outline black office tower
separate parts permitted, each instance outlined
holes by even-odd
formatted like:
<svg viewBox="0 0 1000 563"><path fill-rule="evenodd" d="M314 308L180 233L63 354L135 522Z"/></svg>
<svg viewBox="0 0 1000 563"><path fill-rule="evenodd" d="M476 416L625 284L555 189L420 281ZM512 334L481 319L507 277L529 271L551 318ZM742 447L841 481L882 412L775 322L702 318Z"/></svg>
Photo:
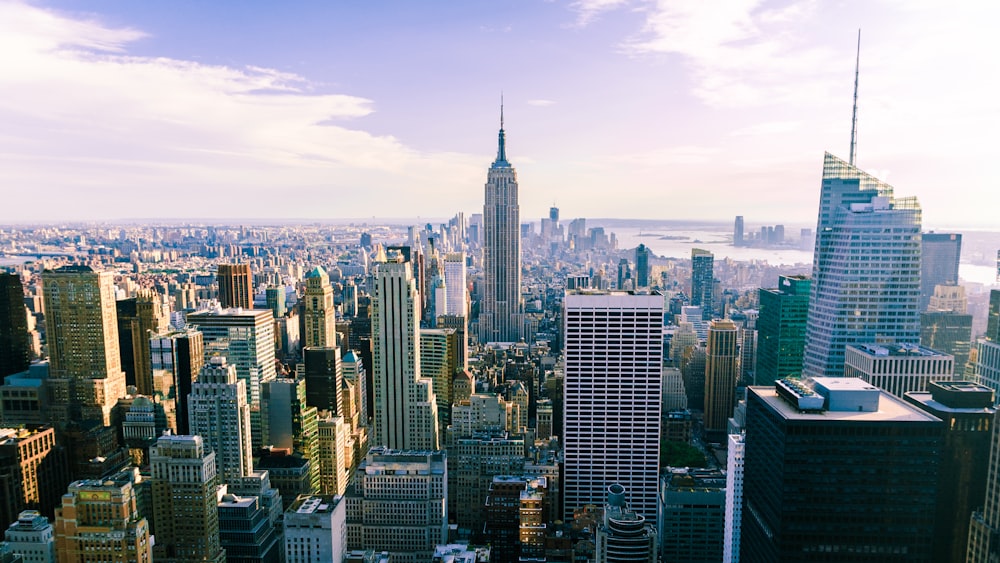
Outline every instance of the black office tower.
<svg viewBox="0 0 1000 563"><path fill-rule="evenodd" d="M19 276L15 274L0 272L0 378L27 370L30 363L30 356L29 337L27 327L27 321L22 284Z"/></svg>
<svg viewBox="0 0 1000 563"><path fill-rule="evenodd" d="M342 383L341 357L339 348L333 347L306 347L303 351L305 370L306 402L308 406L315 407L321 411L329 411L334 417L343 413L340 407Z"/></svg>

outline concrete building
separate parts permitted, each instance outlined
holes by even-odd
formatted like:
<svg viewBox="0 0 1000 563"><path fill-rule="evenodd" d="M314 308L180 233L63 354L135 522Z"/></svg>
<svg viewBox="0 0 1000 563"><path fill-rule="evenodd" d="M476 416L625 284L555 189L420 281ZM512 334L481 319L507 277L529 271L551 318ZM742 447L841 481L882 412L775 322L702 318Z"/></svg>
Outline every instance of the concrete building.
<svg viewBox="0 0 1000 563"><path fill-rule="evenodd" d="M114 282L112 272L97 272L87 266L66 266L53 271L48 270L42 273L43 293L50 363L48 384L52 421L60 426L72 420L94 420L106 426L113 426L112 412L118 400L126 395L125 373L122 369L119 346Z"/></svg>
<svg viewBox="0 0 1000 563"><path fill-rule="evenodd" d="M336 330L336 318L333 291L328 274L323 268L316 266L305 276L306 287L303 299L305 305L304 316L305 331L302 337L305 347L337 347Z"/></svg>
<svg viewBox="0 0 1000 563"><path fill-rule="evenodd" d="M128 385L135 385L140 394L151 396L155 393L151 363L150 336L165 332L170 324L163 308L162 297L154 290L141 289L137 292L136 297L115 302L118 315L119 347L122 360L122 367L126 373Z"/></svg>
<svg viewBox="0 0 1000 563"><path fill-rule="evenodd" d="M740 561L747 563L792 560L878 562L933 562L932 548L943 428L943 421L857 378L818 378L813 379L813 388L795 380L779 380L774 387L748 387Z"/></svg>
<svg viewBox="0 0 1000 563"><path fill-rule="evenodd" d="M4 539L14 553L21 554L25 563L56 563L57 559L54 530L48 519L36 511L29 510L20 513L17 520L7 528Z"/></svg>
<svg viewBox="0 0 1000 563"><path fill-rule="evenodd" d="M496 435L486 433L450 438L447 445L448 457L448 514L459 529L477 537L483 530L484 519L483 502L489 493L495 477L503 475L523 475L525 466L525 444L523 439L512 437L503 433Z"/></svg>
<svg viewBox="0 0 1000 563"><path fill-rule="evenodd" d="M139 514L131 476L124 472L106 480L83 480L72 483L63 497L61 507L56 509L55 536L58 563L152 563L152 546L148 521Z"/></svg>
<svg viewBox="0 0 1000 563"><path fill-rule="evenodd" d="M222 563L227 559L220 543L217 503L218 477L216 473L215 453L206 449L201 436L163 435L150 450L155 531L155 545L153 551L156 561L188 562L193 561Z"/></svg>
<svg viewBox="0 0 1000 563"><path fill-rule="evenodd" d="M342 416L334 416L328 413L322 413L317 422L318 434L318 450L317 459L319 467L319 491L324 495L341 495L345 494L349 480L355 466L355 442L352 436L351 427Z"/></svg>
<svg viewBox="0 0 1000 563"><path fill-rule="evenodd" d="M545 550L546 523L548 518L546 499L547 485L545 477L535 478L511 475L503 475L492 478L482 511L484 515L484 540L491 548L491 563L516 563L520 561L533 561L544 560Z"/></svg>
<svg viewBox="0 0 1000 563"><path fill-rule="evenodd" d="M849 377L857 377L902 399L907 392L926 392L931 381L949 381L954 379L954 357L915 344L907 345L881 345L858 343L846 347L844 376Z"/></svg>
<svg viewBox="0 0 1000 563"><path fill-rule="evenodd" d="M202 369L189 397L189 426L192 433L204 439L206 448L214 452L218 475L222 483L228 483L232 480L249 475L253 472L252 447L250 435L250 411L246 401L245 382L237 378L235 366L229 365L224 357L213 357Z"/></svg>
<svg viewBox="0 0 1000 563"><path fill-rule="evenodd" d="M0 516L6 523L15 521L22 510L37 510L44 514L51 514L59 504L69 478L66 454L62 447L57 445L55 431L50 425L30 428L0 429Z"/></svg>
<svg viewBox="0 0 1000 563"><path fill-rule="evenodd" d="M730 434L727 451L725 525L722 563L739 563L740 557L741 531L743 504L744 456L744 434Z"/></svg>
<svg viewBox="0 0 1000 563"><path fill-rule="evenodd" d="M439 429L446 429L451 422L451 407L453 403L452 382L453 377L463 366L460 362L460 346L457 332L454 328L420 329L420 372L422 377L430 379L433 383L439 421Z"/></svg>
<svg viewBox="0 0 1000 563"><path fill-rule="evenodd" d="M311 563L319 561L342 562L346 551L347 540L346 511L346 503L342 496L299 496L284 513L284 541L285 563Z"/></svg>
<svg viewBox="0 0 1000 563"><path fill-rule="evenodd" d="M387 551L391 553L393 563L421 563L430 559L436 545L446 543L448 526L447 507L447 461L445 452L391 450L374 446L360 465L346 495L348 548L352 550L364 550Z"/></svg>
<svg viewBox="0 0 1000 563"><path fill-rule="evenodd" d="M613 484L608 487L608 496L602 519L596 530L596 563L653 563L657 561L657 539L655 528L646 522L643 516L629 508L626 489L618 484Z"/></svg>
<svg viewBox="0 0 1000 563"><path fill-rule="evenodd" d="M219 291L218 295L220 304L224 308L236 308L251 309L253 305L253 289L252 285L253 279L249 264L218 264L217 277Z"/></svg>
<svg viewBox="0 0 1000 563"><path fill-rule="evenodd" d="M574 511L585 505L604 503L609 485L619 482L630 490L632 508L648 522L655 523L660 445L663 332L663 297L659 295L575 292L566 294L563 303L564 365L564 442L565 446L564 519L570 519ZM627 397L628 409L622 401Z"/></svg>
<svg viewBox="0 0 1000 563"><path fill-rule="evenodd" d="M683 561L687 563L716 563L722 559L725 534L726 506L726 474L719 470L708 469L666 468L661 480L658 525L658 538L663 561Z"/></svg>
<svg viewBox="0 0 1000 563"><path fill-rule="evenodd" d="M188 397L192 390L192 386L204 364L204 344L203 335L198 331L189 328L181 331L173 331L152 336L149 343L150 353L150 363L153 381L154 395L164 407L168 426L176 435L189 435Z"/></svg>

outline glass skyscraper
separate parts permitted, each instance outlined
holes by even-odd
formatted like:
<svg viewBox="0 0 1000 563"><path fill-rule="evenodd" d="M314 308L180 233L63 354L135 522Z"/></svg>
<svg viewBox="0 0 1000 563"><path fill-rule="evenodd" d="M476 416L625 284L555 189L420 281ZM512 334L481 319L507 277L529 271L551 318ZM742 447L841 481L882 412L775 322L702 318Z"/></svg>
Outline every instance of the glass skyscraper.
<svg viewBox="0 0 1000 563"><path fill-rule="evenodd" d="M714 318L713 300L714 292L714 256L710 251L694 248L692 252L692 259L691 305L702 307L702 320L708 320Z"/></svg>
<svg viewBox="0 0 1000 563"><path fill-rule="evenodd" d="M811 280L804 276L779 276L778 287L769 289L761 288L759 292L759 316L755 324L758 332L755 377L755 385L771 385L775 380L801 374L802 370L805 336Z"/></svg>
<svg viewBox="0 0 1000 563"><path fill-rule="evenodd" d="M857 342L887 342L918 343L920 336L919 312L921 253L921 211L916 198L894 198L892 187L831 154L825 154L804 358L804 371L808 376L843 376L845 346Z"/></svg>

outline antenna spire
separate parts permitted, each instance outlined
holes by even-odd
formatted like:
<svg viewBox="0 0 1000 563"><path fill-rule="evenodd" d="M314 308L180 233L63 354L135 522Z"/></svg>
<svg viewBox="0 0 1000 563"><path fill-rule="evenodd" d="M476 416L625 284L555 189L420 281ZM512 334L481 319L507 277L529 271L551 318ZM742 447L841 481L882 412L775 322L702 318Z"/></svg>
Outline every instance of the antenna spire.
<svg viewBox="0 0 1000 563"><path fill-rule="evenodd" d="M501 92L500 116L500 128L502 131L504 127L503 96L503 92Z"/></svg>
<svg viewBox="0 0 1000 563"><path fill-rule="evenodd" d="M853 166L855 162L857 138L857 110L858 88L859 73L860 47L861 31L859 27L858 33L858 37L856 61L856 66L852 116L851 143L849 155L849 164Z"/></svg>

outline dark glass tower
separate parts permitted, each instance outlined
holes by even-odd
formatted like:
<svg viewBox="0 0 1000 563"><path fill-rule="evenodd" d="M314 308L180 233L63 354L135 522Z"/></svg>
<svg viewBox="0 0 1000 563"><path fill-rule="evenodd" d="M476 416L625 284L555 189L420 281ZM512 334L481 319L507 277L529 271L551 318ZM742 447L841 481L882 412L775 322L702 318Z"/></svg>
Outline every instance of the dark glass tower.
<svg viewBox="0 0 1000 563"><path fill-rule="evenodd" d="M702 320L711 320L714 316L713 302L714 278L714 256L711 252L701 249L692 249L692 267L691 306L702 306Z"/></svg>
<svg viewBox="0 0 1000 563"><path fill-rule="evenodd" d="M923 233L921 244L921 277L920 312L926 311L937 285L953 285L958 283L958 273L961 250L962 235L951 233Z"/></svg>
<svg viewBox="0 0 1000 563"><path fill-rule="evenodd" d="M758 332L755 380L755 385L769 385L779 378L801 375L802 369L805 336L811 281L807 276L779 276L778 288L759 289L759 316L755 324Z"/></svg>
<svg viewBox="0 0 1000 563"><path fill-rule="evenodd" d="M640 244L636 249L635 261L636 265L636 287L650 287L650 272L649 261L651 252L644 244Z"/></svg>
<svg viewBox="0 0 1000 563"><path fill-rule="evenodd" d="M0 272L0 378L27 370L30 364L30 352L26 313L24 303L23 288L19 276L15 274Z"/></svg>
<svg viewBox="0 0 1000 563"><path fill-rule="evenodd" d="M305 370L306 403L309 406L328 411L334 416L343 414L340 405L340 395L343 384L340 349L335 347L306 347L303 351Z"/></svg>

